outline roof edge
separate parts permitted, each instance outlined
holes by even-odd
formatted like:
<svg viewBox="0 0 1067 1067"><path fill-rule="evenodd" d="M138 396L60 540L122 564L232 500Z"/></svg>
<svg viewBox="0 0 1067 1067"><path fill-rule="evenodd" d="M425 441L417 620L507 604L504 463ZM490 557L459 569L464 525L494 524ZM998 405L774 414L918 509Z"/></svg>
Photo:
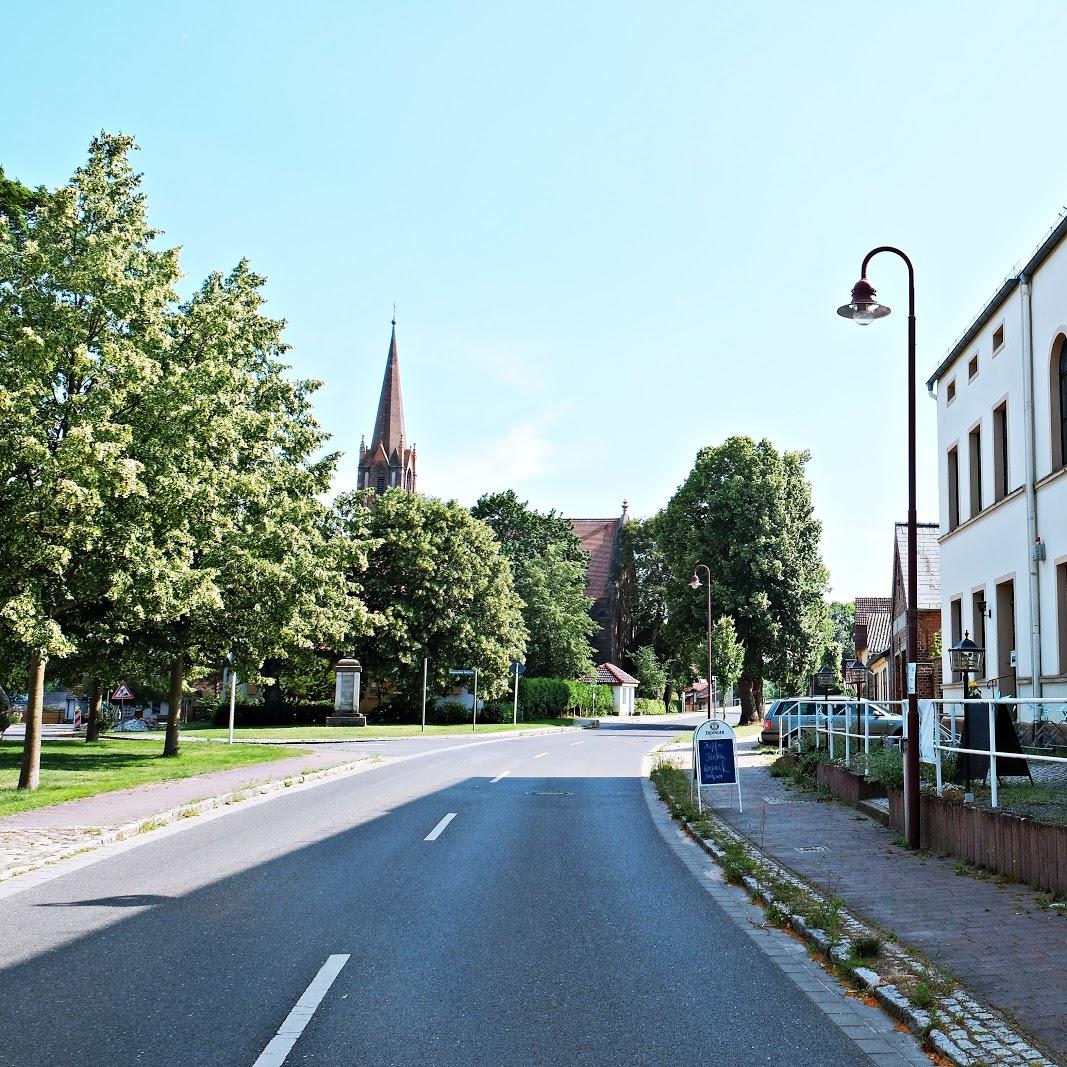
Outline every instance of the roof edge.
<svg viewBox="0 0 1067 1067"><path fill-rule="evenodd" d="M1000 306L1025 277L1029 279L1067 235L1067 213L1063 214L1058 223L1054 225L1028 261L1020 270L1011 272L971 325L955 344L927 381L927 388L931 389L988 323Z"/></svg>

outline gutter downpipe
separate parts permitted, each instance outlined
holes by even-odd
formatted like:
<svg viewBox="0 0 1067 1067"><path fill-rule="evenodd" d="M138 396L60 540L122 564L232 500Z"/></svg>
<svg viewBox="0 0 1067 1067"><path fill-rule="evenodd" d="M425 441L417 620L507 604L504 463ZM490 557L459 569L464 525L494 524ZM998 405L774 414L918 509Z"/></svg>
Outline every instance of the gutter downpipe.
<svg viewBox="0 0 1067 1067"><path fill-rule="evenodd" d="M1025 493L1027 513L1029 601L1029 645L1031 676L1031 696L1036 698L1042 696L1041 624L1039 567L1035 547L1039 536L1036 487L1036 425L1035 421L1031 283L1029 275L1020 274L1022 323L1025 481Z"/></svg>

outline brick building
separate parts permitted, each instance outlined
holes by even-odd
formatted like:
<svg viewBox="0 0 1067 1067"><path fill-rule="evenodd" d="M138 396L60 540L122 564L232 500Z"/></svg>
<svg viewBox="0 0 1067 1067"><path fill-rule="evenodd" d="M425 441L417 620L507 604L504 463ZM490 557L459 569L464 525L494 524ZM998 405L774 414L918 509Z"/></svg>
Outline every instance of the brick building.
<svg viewBox="0 0 1067 1067"><path fill-rule="evenodd" d="M628 516L628 502L624 501L622 515L615 518L585 518L569 519L571 527L589 558L585 594L593 600L589 613L598 627L591 640L597 662L618 663L625 652L624 645L623 591L629 577L621 561L621 535Z"/></svg>
<svg viewBox="0 0 1067 1067"><path fill-rule="evenodd" d="M940 659L933 657L936 636L941 630L941 597L939 523L917 523L918 572L918 610L917 691L920 698L940 698L942 694ZM890 642L891 662L890 683L892 700L902 700L907 698L907 601L906 578L908 563L908 528L906 523L896 523L895 527Z"/></svg>

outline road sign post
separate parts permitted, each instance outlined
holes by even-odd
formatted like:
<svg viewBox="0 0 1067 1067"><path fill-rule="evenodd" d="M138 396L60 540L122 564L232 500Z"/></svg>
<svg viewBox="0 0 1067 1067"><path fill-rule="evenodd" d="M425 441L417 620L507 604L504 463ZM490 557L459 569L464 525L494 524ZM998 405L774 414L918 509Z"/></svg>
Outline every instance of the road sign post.
<svg viewBox="0 0 1067 1067"><path fill-rule="evenodd" d="M514 694L513 717L513 725L517 725L518 691L518 683L520 675L525 673L526 667L520 660L513 660L510 665L510 669L514 676Z"/></svg>
<svg viewBox="0 0 1067 1067"><path fill-rule="evenodd" d="M428 668L428 657L424 657L424 674L423 683L422 706L422 712L421 731L425 733L426 724L427 690Z"/></svg>
<svg viewBox="0 0 1067 1067"><path fill-rule="evenodd" d="M740 814L742 806L735 733L733 729L725 720L710 719L702 722L693 733L692 746L692 780L695 785L698 803L698 810L703 811L701 793L701 787L709 785L736 785Z"/></svg>

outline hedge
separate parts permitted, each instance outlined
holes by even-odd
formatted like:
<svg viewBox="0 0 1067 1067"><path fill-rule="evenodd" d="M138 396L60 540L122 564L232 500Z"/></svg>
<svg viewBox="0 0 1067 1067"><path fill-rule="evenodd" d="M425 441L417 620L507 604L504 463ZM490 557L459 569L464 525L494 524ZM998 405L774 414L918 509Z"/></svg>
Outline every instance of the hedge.
<svg viewBox="0 0 1067 1067"><path fill-rule="evenodd" d="M566 713L588 713L591 695L589 683L553 678L532 678L522 677L520 681L519 696L525 720L562 717ZM599 684L596 688L595 711L610 711L612 707L611 687Z"/></svg>

